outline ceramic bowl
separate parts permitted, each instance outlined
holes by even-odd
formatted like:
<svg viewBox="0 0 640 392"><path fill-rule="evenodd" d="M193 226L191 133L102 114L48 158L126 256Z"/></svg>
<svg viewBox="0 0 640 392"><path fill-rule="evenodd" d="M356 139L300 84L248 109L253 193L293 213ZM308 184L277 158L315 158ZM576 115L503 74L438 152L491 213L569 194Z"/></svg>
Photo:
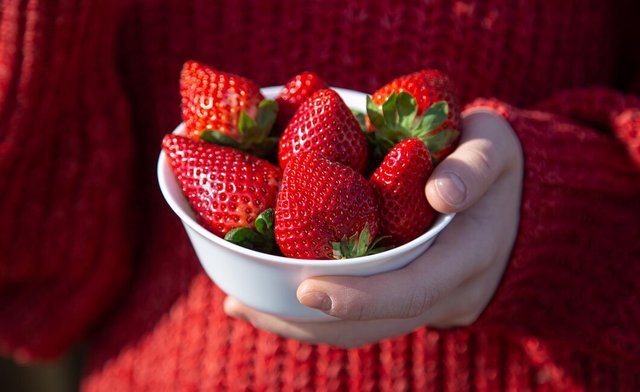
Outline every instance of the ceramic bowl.
<svg viewBox="0 0 640 392"><path fill-rule="evenodd" d="M298 302L296 295L297 288L302 281L312 276L337 275L369 276L402 268L427 250L439 234L453 218L453 214L440 214L427 232L410 242L378 254L351 259L337 260L303 260L271 255L244 248L226 241L210 232L198 223L171 170L164 153L160 152L157 166L157 172L160 189L168 204L181 220L203 268L211 279L227 294L234 297L241 302L257 310L295 321L315 321L333 319L324 313L304 306ZM365 112L366 107L366 95L360 92L338 88L334 88L349 107ZM264 96L273 99L281 89L281 85L262 89ZM182 123L172 132L177 133L184 132Z"/></svg>

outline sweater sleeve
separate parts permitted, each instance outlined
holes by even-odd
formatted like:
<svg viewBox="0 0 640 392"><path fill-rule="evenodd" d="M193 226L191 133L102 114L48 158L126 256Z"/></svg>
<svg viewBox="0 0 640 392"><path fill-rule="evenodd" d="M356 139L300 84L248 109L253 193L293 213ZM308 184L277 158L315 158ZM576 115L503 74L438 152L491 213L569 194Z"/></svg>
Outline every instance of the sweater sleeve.
<svg viewBox="0 0 640 392"><path fill-rule="evenodd" d="M525 157L525 169L519 231L509 264L495 296L475 324L474 328L502 331L543 339L551 344L561 342L605 360L616 358L638 365L640 359L640 99L605 89L588 89L561 93L529 110L513 108L496 100L478 100L470 106L493 107L510 122L521 141Z"/></svg>
<svg viewBox="0 0 640 392"><path fill-rule="evenodd" d="M40 2L11 0L3 2L0 24L0 353L23 361L55 357L79 340L113 304L128 278L131 249L130 217L132 145L126 104L119 89L112 55L115 26L115 11L110 3L69 0Z"/></svg>

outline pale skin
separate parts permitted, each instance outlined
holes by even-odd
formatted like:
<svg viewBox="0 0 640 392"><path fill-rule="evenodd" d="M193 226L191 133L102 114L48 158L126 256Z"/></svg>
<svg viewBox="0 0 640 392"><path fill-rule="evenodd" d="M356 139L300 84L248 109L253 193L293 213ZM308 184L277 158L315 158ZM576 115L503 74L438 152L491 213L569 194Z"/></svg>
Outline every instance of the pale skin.
<svg viewBox="0 0 640 392"><path fill-rule="evenodd" d="M310 343L322 343L344 348L353 348L408 333L419 327L447 328L470 325L479 317L495 293L506 267L518 228L523 169L523 158L519 141L510 125L501 117L490 109L481 108L463 113L463 135L459 147L437 167L426 186L425 193L428 200L435 209L442 212L457 212L456 217L424 254L403 269L368 277L327 276L307 279L298 286L297 297L301 303L336 317L336 321L308 323L292 322L259 312L242 304L229 296L225 301L224 310L230 316L246 320L258 328L286 337Z"/></svg>

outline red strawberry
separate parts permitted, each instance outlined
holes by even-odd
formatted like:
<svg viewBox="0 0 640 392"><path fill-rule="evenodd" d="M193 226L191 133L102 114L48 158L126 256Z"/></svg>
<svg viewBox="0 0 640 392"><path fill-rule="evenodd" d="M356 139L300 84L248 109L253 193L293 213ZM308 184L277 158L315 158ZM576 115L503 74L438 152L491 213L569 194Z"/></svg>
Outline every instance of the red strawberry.
<svg viewBox="0 0 640 392"><path fill-rule="evenodd" d="M264 210L275 206L276 196L281 178L281 169L268 162L233 148L219 146L178 135L171 134L164 137L162 145L170 164L183 192L197 216L199 222L214 234L222 237L233 228L242 227L253 228L258 215Z"/></svg>
<svg viewBox="0 0 640 392"><path fill-rule="evenodd" d="M304 151L316 151L331 160L349 166L355 170L361 172L366 168L368 161L368 146L366 138L358 122L347 105L335 91L328 89L324 89L316 92L302 104L281 136L278 155L280 166L284 169L293 156Z"/></svg>
<svg viewBox="0 0 640 392"><path fill-rule="evenodd" d="M431 158L429 153L423 142L414 138L409 138L399 143L387 154L382 163L375 171L370 179L378 197L380 212L380 236L390 236L383 241L387 244L398 246L410 241L425 233L432 223L436 215L435 211L428 202L425 195L425 185L433 169Z"/></svg>
<svg viewBox="0 0 640 392"><path fill-rule="evenodd" d="M278 129L284 130L295 113L301 104L315 92L319 90L328 88L327 84L315 73L306 71L295 76L286 83L276 99L278 106L278 113L276 123Z"/></svg>
<svg viewBox="0 0 640 392"><path fill-rule="evenodd" d="M453 91L452 84L446 74L436 70L423 70L418 72L399 77L377 90L369 101L367 106L368 118L371 125L376 131L375 137L377 143L382 146L383 155L394 145L407 138L414 137L424 141L436 164L454 150L459 139L460 119L460 110L457 98Z"/></svg>
<svg viewBox="0 0 640 392"><path fill-rule="evenodd" d="M277 198L275 217L275 233L276 241L285 256L306 259L326 259L358 256L366 254L366 248L370 245L378 230L378 218L377 203L372 187L363 176L347 166L334 162L315 152L303 152L292 157L283 174L282 186ZM340 243L350 238L358 242L356 254L343 254L344 248Z"/></svg>
<svg viewBox="0 0 640 392"><path fill-rule="evenodd" d="M220 71L195 61L187 61L183 66L180 77L180 88L182 108L182 116L188 136L194 139L202 138L213 143L249 150L254 149L254 153L266 153L269 148L275 147L277 139L267 137L274 123L277 111L277 104L271 100L265 100L257 84L250 80L240 76Z"/></svg>

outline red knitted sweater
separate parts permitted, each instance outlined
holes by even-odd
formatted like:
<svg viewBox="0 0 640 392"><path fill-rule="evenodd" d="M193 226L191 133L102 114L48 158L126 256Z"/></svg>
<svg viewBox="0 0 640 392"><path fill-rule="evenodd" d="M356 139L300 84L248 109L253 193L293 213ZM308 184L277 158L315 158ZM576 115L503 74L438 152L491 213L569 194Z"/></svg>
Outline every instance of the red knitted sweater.
<svg viewBox="0 0 640 392"><path fill-rule="evenodd" d="M621 0L351 1L294 1L125 0L118 2L75 0L4 0L0 12L0 352L23 361L54 357L81 339L91 342L83 387L86 391L233 390L640 390L640 99L629 91L639 91L637 47L639 7ZM354 350L309 345L277 337L225 316L221 305L224 295L204 274L178 220L164 203L155 183L153 170L161 138L179 122L178 72L189 57L253 79L263 86L281 84L300 70L315 70L330 84L369 92L396 76L427 67L441 68L452 75L464 103L491 105L501 111L519 135L525 151L525 181L518 239L502 283L485 312L472 327L445 331L422 328L409 335Z"/></svg>

